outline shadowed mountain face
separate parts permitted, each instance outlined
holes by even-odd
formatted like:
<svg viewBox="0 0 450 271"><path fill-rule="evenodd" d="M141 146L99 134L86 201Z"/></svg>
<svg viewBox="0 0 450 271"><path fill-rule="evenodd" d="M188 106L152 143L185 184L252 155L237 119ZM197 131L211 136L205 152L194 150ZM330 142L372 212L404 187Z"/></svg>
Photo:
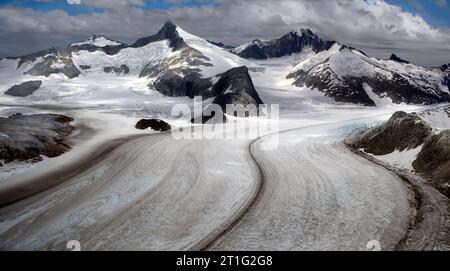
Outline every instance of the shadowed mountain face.
<svg viewBox="0 0 450 271"><path fill-rule="evenodd" d="M392 54L389 59L393 61L395 61L401 63L409 64L410 62L407 61L402 59L396 55L394 54Z"/></svg>
<svg viewBox="0 0 450 271"><path fill-rule="evenodd" d="M212 103L220 105L225 113L227 104L237 104L246 106L249 105L255 105L256 107L264 103L259 96L254 86L247 67L243 66L242 67L234 68L228 71L222 75L220 79L212 88L212 94L216 97ZM253 112L254 115L257 112Z"/></svg>
<svg viewBox="0 0 450 271"><path fill-rule="evenodd" d="M294 85L301 87L305 86L319 90L339 102L346 102L374 106L383 103L430 104L450 102L450 98L447 73L437 68L426 68L396 60L382 60L369 57L362 52L353 48L335 43L332 48L312 56L301 62L291 70L288 78L294 79Z"/></svg>
<svg viewBox="0 0 450 271"><path fill-rule="evenodd" d="M157 41L168 40L170 44L170 47L174 50L178 50L187 45L179 35L177 31L177 26L173 23L169 21L168 21L158 33L154 35L137 40L131 47L136 48L142 47L146 45Z"/></svg>
<svg viewBox="0 0 450 271"><path fill-rule="evenodd" d="M422 145L432 133L433 130L431 126L424 121L417 114L408 114L404 112L396 112L385 124L381 126L369 131L362 136L355 147L359 149L361 148L367 152L376 155L384 155L389 154L397 150L402 151L409 149L414 149Z"/></svg>
<svg viewBox="0 0 450 271"><path fill-rule="evenodd" d="M450 64L446 64L446 65L441 66L441 70L443 71L445 75L444 82L447 86L449 89L450 91Z"/></svg>
<svg viewBox="0 0 450 271"><path fill-rule="evenodd" d="M25 97L31 95L32 93L40 88L42 84L42 81L38 80L34 81L29 81L16 85L15 85L9 89L4 93L7 95L21 97Z"/></svg>
<svg viewBox="0 0 450 271"><path fill-rule="evenodd" d="M60 155L71 148L64 143L65 138L75 129L69 123L74 120L70 117L59 115L50 114L28 115L16 114L6 118L0 118L0 129L5 136L0 137L0 160L4 160L7 163L16 160L29 160L27 159L41 160L41 154L50 157L54 157Z"/></svg>
<svg viewBox="0 0 450 271"><path fill-rule="evenodd" d="M215 97L211 104L220 106L222 113L239 117L243 117L256 116L260 114L259 107L263 103L254 86L247 67L243 66L241 67L233 68L222 74L217 83L212 86L211 94ZM212 106L207 106L201 117L192 119L191 122L196 123L208 123L225 122L226 118L223 114L219 115ZM234 108L235 112L230 112L226 105L239 105L239 107Z"/></svg>
<svg viewBox="0 0 450 271"><path fill-rule="evenodd" d="M450 188L448 185L450 178L450 130L447 130L432 136L424 145L421 152L418 154L417 159L413 162L413 166L416 171L423 174L432 179L438 184L444 184L439 186L445 195L450 196Z"/></svg>
<svg viewBox="0 0 450 271"><path fill-rule="evenodd" d="M412 167L415 171L432 180L434 185L445 195L450 196L450 191L449 187L450 179L450 130L443 130L432 125L448 123L442 127L447 127L450 122L450 108L439 108L437 109L432 109L419 113L414 113L408 114L404 112L397 112L391 117L389 121L378 127L369 130L357 136L351 147L357 149L362 149L366 152L378 156L391 155L396 152L402 153L416 149L419 149L417 156L413 157Z"/></svg>
<svg viewBox="0 0 450 271"><path fill-rule="evenodd" d="M332 41L325 41L321 39L309 29L301 29L301 36L296 32L291 32L278 39L267 41L254 40L253 42L238 49L237 54L243 58L264 59L284 56L302 52L305 47L310 47L315 53L322 51L327 50L335 43Z"/></svg>

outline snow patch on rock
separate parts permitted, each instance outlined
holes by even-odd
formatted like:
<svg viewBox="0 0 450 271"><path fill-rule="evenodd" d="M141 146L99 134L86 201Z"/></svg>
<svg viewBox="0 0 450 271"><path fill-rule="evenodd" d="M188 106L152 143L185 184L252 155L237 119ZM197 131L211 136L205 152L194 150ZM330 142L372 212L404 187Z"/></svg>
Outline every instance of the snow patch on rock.
<svg viewBox="0 0 450 271"><path fill-rule="evenodd" d="M114 41L109 39L104 36L93 36L84 41L70 44L69 47L79 46L84 45L92 45L98 47L115 46L121 45L121 43Z"/></svg>

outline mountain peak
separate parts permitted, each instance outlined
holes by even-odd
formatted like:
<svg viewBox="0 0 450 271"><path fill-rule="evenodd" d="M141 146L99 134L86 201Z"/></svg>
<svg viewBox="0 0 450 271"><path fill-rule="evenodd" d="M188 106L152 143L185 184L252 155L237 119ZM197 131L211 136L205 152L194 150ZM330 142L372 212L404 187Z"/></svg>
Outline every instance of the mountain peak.
<svg viewBox="0 0 450 271"><path fill-rule="evenodd" d="M177 25L172 22L173 21L167 20L169 21L166 21L162 28L158 31L157 35L159 35L163 38L165 39L169 39L175 35L178 35L177 30Z"/></svg>
<svg viewBox="0 0 450 271"><path fill-rule="evenodd" d="M85 45L89 45L97 47L116 46L122 45L123 43L115 41L103 35L94 35L83 41L70 44L69 47L81 46Z"/></svg>
<svg viewBox="0 0 450 271"><path fill-rule="evenodd" d="M302 52L305 47L310 47L315 53L326 50L332 47L336 43L333 41L327 41L320 38L309 29L300 29L301 36L296 31L292 31L284 35L280 38L269 41L264 41L254 40L253 42L242 45L236 48L235 53L244 58L264 59L289 55Z"/></svg>
<svg viewBox="0 0 450 271"><path fill-rule="evenodd" d="M400 63L410 64L409 63L411 62L409 62L405 60L404 60L396 55L397 54L392 54L389 59L390 60Z"/></svg>
<svg viewBox="0 0 450 271"><path fill-rule="evenodd" d="M170 21L166 21L162 28L154 35L137 40L131 47L136 48L142 47L150 43L158 41L167 40L170 42L169 46L175 50L181 49L186 45L184 41L180 36L177 30L178 26L169 20Z"/></svg>
<svg viewBox="0 0 450 271"><path fill-rule="evenodd" d="M317 37L318 36L309 29L307 28L305 29L301 29L300 31L303 37L304 36L313 36Z"/></svg>
<svg viewBox="0 0 450 271"><path fill-rule="evenodd" d="M170 20L166 20L164 25L163 28L175 28L178 26Z"/></svg>

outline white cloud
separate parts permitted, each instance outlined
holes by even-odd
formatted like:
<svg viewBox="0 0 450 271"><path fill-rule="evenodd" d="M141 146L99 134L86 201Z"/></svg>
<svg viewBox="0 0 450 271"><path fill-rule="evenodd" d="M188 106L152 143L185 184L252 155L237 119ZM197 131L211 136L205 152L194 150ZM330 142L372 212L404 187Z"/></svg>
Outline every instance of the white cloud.
<svg viewBox="0 0 450 271"><path fill-rule="evenodd" d="M67 0L67 3L71 5L76 5L74 4L80 5L81 4L81 0Z"/></svg>

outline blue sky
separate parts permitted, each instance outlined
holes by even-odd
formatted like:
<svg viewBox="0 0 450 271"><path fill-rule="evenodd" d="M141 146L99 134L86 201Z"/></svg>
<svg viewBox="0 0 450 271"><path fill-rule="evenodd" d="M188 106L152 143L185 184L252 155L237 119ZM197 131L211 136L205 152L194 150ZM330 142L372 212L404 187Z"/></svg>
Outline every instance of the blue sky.
<svg viewBox="0 0 450 271"><path fill-rule="evenodd" d="M424 18L427 22L434 26L450 27L450 1L426 0L387 0L386 2L394 5L401 6L404 10L414 14L418 14ZM445 5L442 3L446 3Z"/></svg>
<svg viewBox="0 0 450 271"><path fill-rule="evenodd" d="M0 6L14 6L19 7L32 8L36 10L45 11L60 9L65 11L72 15L83 14L81 13L101 12L102 9L89 6L85 5L68 4L67 0L0 0ZM214 6L218 4L214 1L207 1L189 0L179 1L180 3L176 1L152 0L147 0L144 7L149 10L154 9L168 9L176 7L186 7L208 5Z"/></svg>

